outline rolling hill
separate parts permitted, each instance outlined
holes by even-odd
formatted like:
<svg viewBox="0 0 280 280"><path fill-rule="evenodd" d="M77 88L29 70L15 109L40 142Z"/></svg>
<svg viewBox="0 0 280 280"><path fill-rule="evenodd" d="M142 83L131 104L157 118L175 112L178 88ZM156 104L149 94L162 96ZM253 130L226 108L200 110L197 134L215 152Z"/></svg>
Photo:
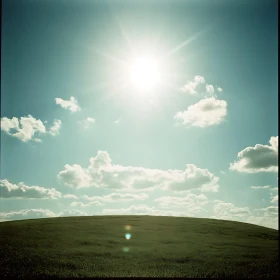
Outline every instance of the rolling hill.
<svg viewBox="0 0 280 280"><path fill-rule="evenodd" d="M0 276L35 277L136 277L224 277L275 278L279 277L278 264L278 231L260 226L238 222L198 218L176 217L132 216L89 216L87 217L66 217L13 221L0 223ZM125 233L131 234L130 239L126 239Z"/></svg>

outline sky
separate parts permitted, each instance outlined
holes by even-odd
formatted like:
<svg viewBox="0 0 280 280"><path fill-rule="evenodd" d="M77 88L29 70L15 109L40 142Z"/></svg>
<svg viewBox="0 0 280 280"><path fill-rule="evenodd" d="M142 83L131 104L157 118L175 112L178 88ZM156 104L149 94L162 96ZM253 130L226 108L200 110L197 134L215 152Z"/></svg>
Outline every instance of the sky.
<svg viewBox="0 0 280 280"><path fill-rule="evenodd" d="M131 214L199 217L239 221L278 229L278 94L277 63L278 59L277 0L179 1L156 1L14 0L2 0L1 100L1 196L0 221L76 215L122 215Z"/></svg>

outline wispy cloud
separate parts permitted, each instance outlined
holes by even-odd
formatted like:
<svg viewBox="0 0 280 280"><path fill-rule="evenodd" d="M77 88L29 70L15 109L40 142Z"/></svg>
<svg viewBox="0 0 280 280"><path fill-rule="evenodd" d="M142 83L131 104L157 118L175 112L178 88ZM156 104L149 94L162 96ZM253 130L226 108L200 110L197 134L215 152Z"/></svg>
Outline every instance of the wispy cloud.
<svg viewBox="0 0 280 280"><path fill-rule="evenodd" d="M37 186L28 186L21 182L17 184L13 184L11 183L6 179L2 180L0 180L0 190L1 198L34 198L53 199L57 199L61 197L61 193L55 189L54 188L48 189L43 187Z"/></svg>
<svg viewBox="0 0 280 280"><path fill-rule="evenodd" d="M53 136L59 135L57 134L59 133L61 126L61 120L54 120L53 126L50 128L49 133Z"/></svg>
<svg viewBox="0 0 280 280"><path fill-rule="evenodd" d="M0 221L17 220L28 219L45 218L56 217L56 214L50 210L48 209L27 209L23 210L15 211L4 212L0 212Z"/></svg>
<svg viewBox="0 0 280 280"><path fill-rule="evenodd" d="M75 195L71 194L67 194L63 195L63 198L72 199L77 199L79 198Z"/></svg>
<svg viewBox="0 0 280 280"><path fill-rule="evenodd" d="M252 189L267 189L270 187L268 186L251 186Z"/></svg>
<svg viewBox="0 0 280 280"><path fill-rule="evenodd" d="M164 216L179 216L183 215L183 213L174 211L166 210L161 210L157 209L154 207L150 207L146 205L132 205L126 208L111 208L104 209L102 213L106 215L145 215Z"/></svg>
<svg viewBox="0 0 280 280"><path fill-rule="evenodd" d="M1 212L0 213L0 222L12 220L34 219L41 218L64 217L71 216L87 216L88 214L82 211L73 209L67 209L61 212L55 213L48 209L44 209L38 208L40 209L26 209L17 211Z"/></svg>
<svg viewBox="0 0 280 280"><path fill-rule="evenodd" d="M219 100L213 97L207 98L201 100L197 103L188 107L186 111L180 111L174 116L174 120L179 124L186 126L193 126L202 128L214 125L221 123L224 119L227 113L227 102L223 100Z"/></svg>
<svg viewBox="0 0 280 280"><path fill-rule="evenodd" d="M238 160L230 164L230 170L234 170L240 172L248 173L267 172L278 172L278 136L272 136L269 141L270 145L255 144L255 147L248 147L238 153Z"/></svg>
<svg viewBox="0 0 280 280"><path fill-rule="evenodd" d="M64 100L60 98L55 98L55 100L56 104L61 106L63 108L72 112L76 112L81 110L80 106L78 104L77 100L72 96L71 95L70 100Z"/></svg>
<svg viewBox="0 0 280 280"><path fill-rule="evenodd" d="M154 202L158 203L159 208L178 209L182 209L186 214L190 215L190 214L199 212L204 211L202 207L208 203L208 201L207 197L203 194L196 195L191 193L179 197L169 196L165 196L154 199Z"/></svg>

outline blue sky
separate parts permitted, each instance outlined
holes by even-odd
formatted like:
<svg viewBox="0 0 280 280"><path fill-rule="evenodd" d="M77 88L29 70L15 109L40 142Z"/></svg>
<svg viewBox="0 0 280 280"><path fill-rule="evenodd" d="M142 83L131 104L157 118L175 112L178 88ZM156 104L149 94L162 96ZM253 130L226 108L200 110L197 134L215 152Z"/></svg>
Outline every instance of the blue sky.
<svg viewBox="0 0 280 280"><path fill-rule="evenodd" d="M107 1L3 1L2 26L1 133L1 220L67 215L140 214L206 217L244 221L278 229L278 129L277 47L277 1L160 1ZM137 58L150 58L137 75L137 83L132 84L130 76ZM141 89L153 76L149 62L155 60L160 80L148 90Z"/></svg>

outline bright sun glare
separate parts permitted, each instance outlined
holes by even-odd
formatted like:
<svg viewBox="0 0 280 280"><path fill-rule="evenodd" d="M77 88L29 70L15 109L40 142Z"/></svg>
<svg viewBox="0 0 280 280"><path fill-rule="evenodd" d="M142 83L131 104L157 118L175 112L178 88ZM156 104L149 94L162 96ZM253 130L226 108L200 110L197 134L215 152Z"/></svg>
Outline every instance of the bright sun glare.
<svg viewBox="0 0 280 280"><path fill-rule="evenodd" d="M143 57L137 57L133 62L131 66L130 73L130 78L132 85L141 91L147 91L153 89L158 83L160 79L160 75L159 66L156 60L151 58Z"/></svg>

